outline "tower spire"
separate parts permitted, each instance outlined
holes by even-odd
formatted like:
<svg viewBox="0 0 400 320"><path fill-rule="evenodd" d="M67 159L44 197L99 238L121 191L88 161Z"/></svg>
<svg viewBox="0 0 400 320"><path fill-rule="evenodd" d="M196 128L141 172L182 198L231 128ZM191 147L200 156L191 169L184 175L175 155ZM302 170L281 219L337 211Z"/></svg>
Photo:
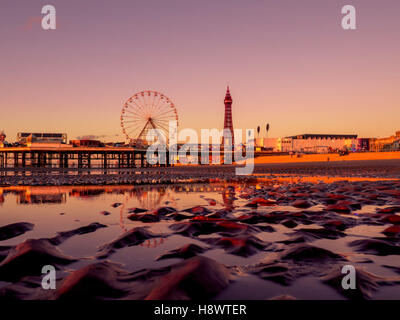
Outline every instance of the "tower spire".
<svg viewBox="0 0 400 320"><path fill-rule="evenodd" d="M232 98L230 94L230 91L229 86L228 84L227 89L224 102L226 104L228 102L232 103Z"/></svg>
<svg viewBox="0 0 400 320"><path fill-rule="evenodd" d="M222 144L232 150L232 146L234 145L234 132L233 128L232 111L232 103L233 101L230 92L229 84L228 83L224 102L225 106L224 127L224 131L222 140Z"/></svg>

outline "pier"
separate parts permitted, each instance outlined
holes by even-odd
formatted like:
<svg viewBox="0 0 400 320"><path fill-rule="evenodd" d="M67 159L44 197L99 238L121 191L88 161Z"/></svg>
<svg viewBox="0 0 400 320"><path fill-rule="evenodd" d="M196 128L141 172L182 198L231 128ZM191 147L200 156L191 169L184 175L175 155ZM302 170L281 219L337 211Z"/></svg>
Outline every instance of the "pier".
<svg viewBox="0 0 400 320"><path fill-rule="evenodd" d="M146 155L146 149L139 149L128 147L60 147L56 148L52 147L6 147L0 149L0 168L6 168L9 163L15 168L22 167L50 167L67 168L71 167L84 168L91 168L95 167L106 168L126 168L147 167L151 166ZM170 166L169 155L167 151L167 164L158 166ZM94 162L97 162L97 166L94 166Z"/></svg>
<svg viewBox="0 0 400 320"><path fill-rule="evenodd" d="M179 159L167 150L164 154L158 154L156 150L154 155L160 159L167 159L164 162L153 164L147 158L147 149L140 149L132 147L75 147L6 147L0 148L0 169L9 168L43 168L90 169L99 168L103 169L114 168L167 167L173 166ZM229 154L223 151L209 151L208 155L202 155L201 150L196 151L198 164L205 164L208 157L208 164L223 164L225 155L230 159L234 160L234 153ZM254 158L262 156L282 155L288 153L283 153L259 151L254 153ZM184 153L188 156L192 156L190 152ZM243 151L240 156L245 156Z"/></svg>

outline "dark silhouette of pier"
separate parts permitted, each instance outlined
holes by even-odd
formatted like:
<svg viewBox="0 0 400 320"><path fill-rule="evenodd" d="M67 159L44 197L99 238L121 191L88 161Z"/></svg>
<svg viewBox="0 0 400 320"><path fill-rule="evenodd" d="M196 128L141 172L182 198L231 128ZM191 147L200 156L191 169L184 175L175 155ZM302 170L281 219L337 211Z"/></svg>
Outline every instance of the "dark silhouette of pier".
<svg viewBox="0 0 400 320"><path fill-rule="evenodd" d="M93 168L93 162L97 161L98 167L105 168L130 168L154 166L149 163L146 153L146 149L139 149L128 147L60 147L55 148L49 147L8 147L4 148L0 148L0 167L6 168L9 163L13 168L24 167L51 167L68 168L72 167L85 168ZM165 164L157 164L157 166L170 166L169 155L167 151Z"/></svg>

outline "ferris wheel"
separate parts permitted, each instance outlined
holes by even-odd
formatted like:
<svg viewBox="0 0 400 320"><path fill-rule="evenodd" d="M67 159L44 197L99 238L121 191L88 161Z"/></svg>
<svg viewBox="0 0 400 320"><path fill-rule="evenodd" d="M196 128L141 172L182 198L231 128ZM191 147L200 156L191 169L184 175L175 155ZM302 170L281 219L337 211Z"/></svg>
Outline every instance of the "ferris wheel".
<svg viewBox="0 0 400 320"><path fill-rule="evenodd" d="M147 144L151 133L156 134L158 138L168 143L168 138L170 120L178 122L178 116L177 111L172 101L167 97L161 93L154 91L142 91L135 94L128 99L122 108L120 120L123 133L130 143L135 144Z"/></svg>

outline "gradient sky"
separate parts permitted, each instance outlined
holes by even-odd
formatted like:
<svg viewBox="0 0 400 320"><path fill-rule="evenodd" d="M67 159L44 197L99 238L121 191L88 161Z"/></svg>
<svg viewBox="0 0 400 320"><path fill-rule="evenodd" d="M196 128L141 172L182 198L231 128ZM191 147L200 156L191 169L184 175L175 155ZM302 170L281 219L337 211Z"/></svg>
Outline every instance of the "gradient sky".
<svg viewBox="0 0 400 320"><path fill-rule="evenodd" d="M4 129L10 141L15 141L18 131L67 132L69 138L87 135L107 135L103 140L123 140L119 123L120 110L125 100L138 91L149 89L163 92L177 105L181 128L222 128L224 109L223 100L228 81L233 99L233 119L235 128L255 128L270 123L270 138L303 133L353 133L363 137L382 137L391 135L400 128L400 0L348 0L344 1L298 0L201 0L125 0L108 1L98 0L0 0L0 129ZM57 11L57 31L42 31L40 24L42 5L53 4ZM357 10L357 30L344 31L341 27L341 7L347 4L353 4Z"/></svg>

